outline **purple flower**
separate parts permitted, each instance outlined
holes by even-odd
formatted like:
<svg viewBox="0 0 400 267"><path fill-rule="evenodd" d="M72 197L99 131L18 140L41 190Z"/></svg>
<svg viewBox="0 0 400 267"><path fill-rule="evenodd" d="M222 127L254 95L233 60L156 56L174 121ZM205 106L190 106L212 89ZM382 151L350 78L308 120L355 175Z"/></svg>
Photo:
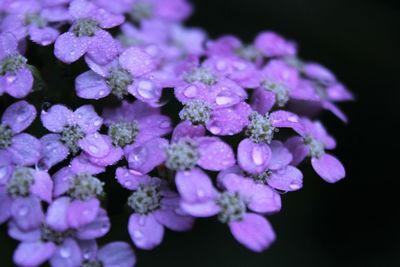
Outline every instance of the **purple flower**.
<svg viewBox="0 0 400 267"><path fill-rule="evenodd" d="M128 227L129 233L133 241L137 247L148 250L158 246L162 241L164 233L164 227L176 231L188 231L192 226L194 220L179 209L179 195L172 191L158 178L152 178L148 176L138 176L133 172L124 168L118 168L116 174L119 181L123 181L122 185L127 188L134 191L128 199L128 205L134 212L130 217Z"/></svg>
<svg viewBox="0 0 400 267"><path fill-rule="evenodd" d="M85 54L94 61L99 64L108 64L118 53L117 43L109 33L103 29L112 28L119 25L124 22L124 17L121 15L111 13L102 8L97 7L95 4L85 0L74 0L70 2L69 11L73 21L69 31L60 35L56 40L55 45L55 56L60 60L68 64L77 60Z"/></svg>
<svg viewBox="0 0 400 267"><path fill-rule="evenodd" d="M54 197L66 196L61 198L64 206L63 207L66 211L66 222L69 228L78 228L94 221L98 215L101 209L98 198L104 195L103 187L104 183L94 176L89 172L83 172L83 173L76 171L71 167L64 167L54 175Z"/></svg>
<svg viewBox="0 0 400 267"><path fill-rule="evenodd" d="M36 108L25 101L19 101L9 106L2 115L0 126L0 151L8 155L10 162L16 165L27 166L32 165L37 163L40 157L41 147L40 141L31 135L30 134L22 133L25 129L29 127L36 117Z"/></svg>
<svg viewBox="0 0 400 267"><path fill-rule="evenodd" d="M297 49L295 44L284 39L284 38L273 32L263 32L259 33L255 40L254 44L257 49L262 52L265 57L275 57L292 56L297 53Z"/></svg>
<svg viewBox="0 0 400 267"><path fill-rule="evenodd" d="M290 149L293 156L292 164L296 165L303 161L307 155L311 158L311 165L321 178L330 183L337 182L345 177L345 169L339 160L325 151L326 149L330 150L336 148L336 142L332 137L328 135L323 125L319 122L313 122L303 117L301 121L303 128L302 137L291 137L286 142L286 146Z"/></svg>
<svg viewBox="0 0 400 267"><path fill-rule="evenodd" d="M49 206L47 213L41 225L30 231L23 231L14 224L9 224L9 232L10 236L17 240L21 241L14 253L14 262L19 266L30 266L34 267L39 266L48 260L52 266L56 267L71 266L81 266L84 261L84 255L82 250L79 246L80 242L89 241L104 236L108 231L110 227L110 223L105 211L101 209L96 219L93 222L76 229L69 228L67 221L67 213L68 199L64 197L56 200Z"/></svg>
<svg viewBox="0 0 400 267"><path fill-rule="evenodd" d="M89 65L92 70L85 72L77 77L75 83L76 90L79 97L87 99L99 99L105 97L111 93L121 99L128 95L129 93L144 102L153 103L157 102L161 95L161 87L156 79L155 81L151 73L157 68L157 63L155 59L143 49L137 47L133 47L126 50L115 60L109 64L104 66L100 66L91 61Z"/></svg>
<svg viewBox="0 0 400 267"><path fill-rule="evenodd" d="M91 105L84 105L77 109L73 112L63 105L53 105L50 109L41 111L41 119L43 126L52 132L59 134L60 139L55 141L60 142L74 155L78 153L80 149L81 149L91 156L100 158L104 157L110 153L110 148L109 144L103 135L99 134L98 131L102 125L103 121L101 117L99 117Z"/></svg>
<svg viewBox="0 0 400 267"><path fill-rule="evenodd" d="M49 3L49 1L23 0L17 0L7 5L7 10L9 13L3 18L0 28L1 26L2 31L8 31L15 35L18 40L22 40L28 35L32 41L41 45L46 46L52 44L58 36L59 34L57 27L69 19L69 14L65 4L70 0L58 1L54 3Z"/></svg>
<svg viewBox="0 0 400 267"><path fill-rule="evenodd" d="M155 19L157 20L161 20L165 22L178 22L183 20L188 17L191 13L192 9L189 3L185 0L172 0L168 1L158 0L137 0L134 4L130 13L129 14L132 20L136 21L151 20Z"/></svg>
<svg viewBox="0 0 400 267"><path fill-rule="evenodd" d="M82 267L102 266L105 267L113 267L117 266L122 267L133 267L136 262L136 257L133 250L130 245L124 242L117 241L109 243L103 246L99 250L96 241L92 240L86 241L80 241L79 244L82 254L83 260Z"/></svg>
<svg viewBox="0 0 400 267"><path fill-rule="evenodd" d="M35 169L25 167L13 166L11 174L8 180L1 183L0 186L0 198L3 206L0 212L0 223L4 222L10 218L24 231L32 230L40 225L44 215L42 209L41 200L51 204L52 196L53 182L47 172L35 170Z"/></svg>
<svg viewBox="0 0 400 267"><path fill-rule="evenodd" d="M184 191L180 191L182 197L181 208L190 215L197 217L207 217L217 215L220 222L227 223L233 235L239 242L253 251L260 252L268 247L275 239L275 234L269 222L262 216L256 213L267 214L279 211L281 207L280 195L267 186L258 184L251 180L232 173L221 177L220 182L225 191L221 193L215 190L208 176L204 174L193 177L193 175L187 175L185 186L188 188Z"/></svg>
<svg viewBox="0 0 400 267"><path fill-rule="evenodd" d="M27 59L21 55L18 51L18 42L14 35L8 32L3 32L5 33L0 33L0 96L5 92L6 92L13 97L18 98L22 98L28 95L32 88L34 80L33 76L29 68L27 63Z"/></svg>

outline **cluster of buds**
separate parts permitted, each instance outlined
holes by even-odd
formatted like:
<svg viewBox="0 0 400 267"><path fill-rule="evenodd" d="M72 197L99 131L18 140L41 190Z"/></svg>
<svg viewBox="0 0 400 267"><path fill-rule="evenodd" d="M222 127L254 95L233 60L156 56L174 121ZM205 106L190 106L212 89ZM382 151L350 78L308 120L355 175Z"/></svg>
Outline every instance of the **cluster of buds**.
<svg viewBox="0 0 400 267"><path fill-rule="evenodd" d="M153 249L162 242L165 229L188 232L197 218L214 217L220 222L226 224L237 241L249 249L258 252L267 249L275 239L275 233L266 216L281 211L281 193L299 190L303 185L303 175L299 167L300 163L310 161L315 172L327 182L333 183L345 177L345 170L340 161L327 151L335 148L336 142L315 117L321 110L327 110L346 123L346 115L337 107L337 102L352 100L352 95L328 69L319 64L305 61L298 57L296 44L273 32L261 32L250 45L230 35L211 40L202 29L185 27L182 22L192 13L192 6L184 0L5 0L0 2L0 94L14 100L9 106L1 106L0 137L0 224L7 224L9 236L20 242L14 253L14 261L17 266L34 267L48 262L54 267L135 266L136 258L132 246L145 250ZM40 110L23 98L35 93L35 84L39 82L41 69L30 64L27 44L34 46L51 46L57 59L64 64L70 65L79 60L85 63L86 71L77 76L73 85L77 97L91 101L108 98L120 104L107 106L107 100L98 108L88 103L72 110L67 103L56 103ZM117 183L127 194L124 202L131 215L125 226L132 242L114 241L98 248L97 243L113 226L108 215L108 202L112 202L105 189L108 183ZM37 137L28 129L37 118L47 134ZM114 175L102 179L105 173ZM175 108L165 109L170 103Z"/></svg>

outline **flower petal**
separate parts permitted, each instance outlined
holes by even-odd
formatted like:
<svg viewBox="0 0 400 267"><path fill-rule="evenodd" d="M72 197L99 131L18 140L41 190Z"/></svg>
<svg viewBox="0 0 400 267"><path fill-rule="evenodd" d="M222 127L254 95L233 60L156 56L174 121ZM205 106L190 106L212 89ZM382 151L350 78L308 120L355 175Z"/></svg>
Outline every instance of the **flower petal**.
<svg viewBox="0 0 400 267"><path fill-rule="evenodd" d="M44 217L40 201L37 197L29 196L31 197L17 198L13 200L11 207L11 214L15 222L22 230L27 231L34 229L40 226Z"/></svg>
<svg viewBox="0 0 400 267"><path fill-rule="evenodd" d="M154 215L157 221L169 229L176 231L186 231L192 228L193 224L193 218L189 216L182 211L179 206L180 199L177 197L173 197L171 198L163 198L161 202L162 208L156 211L155 211Z"/></svg>
<svg viewBox="0 0 400 267"><path fill-rule="evenodd" d="M293 157L293 158L290 164L296 166L302 162L306 157L309 153L309 148L304 143L303 138L296 136L290 138L285 142L285 146L288 148L291 153Z"/></svg>
<svg viewBox="0 0 400 267"><path fill-rule="evenodd" d="M96 218L90 223L80 227L77 231L75 236L79 239L84 240L90 240L102 237L110 230L111 226L111 224L106 212L104 209L99 209L99 211Z"/></svg>
<svg viewBox="0 0 400 267"><path fill-rule="evenodd" d="M34 182L32 186L30 188L31 193L35 195L41 199L42 200L48 202L46 203L51 203L52 199L53 185L53 181L47 171L35 171L34 174Z"/></svg>
<svg viewBox="0 0 400 267"><path fill-rule="evenodd" d="M203 126L199 125L193 125L189 122L188 121L184 121L180 123L174 128L172 135L172 141L175 142L182 138L188 137L191 138L200 137L205 135L205 129Z"/></svg>
<svg viewBox="0 0 400 267"><path fill-rule="evenodd" d="M235 160L235 156L230 146L218 138L214 137L201 137L196 139L198 143L198 150L200 154L200 157L198 161L198 165L207 170L218 171L226 169L234 165L236 161Z"/></svg>
<svg viewBox="0 0 400 267"><path fill-rule="evenodd" d="M257 88L259 89L254 90L254 92L251 99L251 105L254 110L261 114L265 114L269 112L271 110L275 103L275 94L262 88Z"/></svg>
<svg viewBox="0 0 400 267"><path fill-rule="evenodd" d="M70 203L70 199L67 197L62 197L53 201L48 208L45 219L46 223L51 229L62 232L67 230L69 227L67 220L67 211Z"/></svg>
<svg viewBox="0 0 400 267"><path fill-rule="evenodd" d="M18 101L7 108L4 112L2 116L2 124L7 125L12 129L13 133L19 133L23 131L30 126L36 117L37 113L34 106L25 101Z"/></svg>
<svg viewBox="0 0 400 267"><path fill-rule="evenodd" d="M67 32L62 34L56 39L54 49L54 53L56 57L64 63L69 64L76 61L86 53L88 49L89 43L86 38L78 38L72 32Z"/></svg>
<svg viewBox="0 0 400 267"><path fill-rule="evenodd" d="M107 142L106 137L98 133L93 133L95 134L90 134L85 136L84 138L79 141L79 147L83 150L90 156L94 157L95 158L101 158L105 157L110 153L112 145Z"/></svg>
<svg viewBox="0 0 400 267"><path fill-rule="evenodd" d="M311 162L314 169L318 174L321 178L330 183L334 183L344 178L346 174L344 168L342 164L337 158L333 156L328 154L323 154L319 159L315 158L311 158Z"/></svg>
<svg viewBox="0 0 400 267"><path fill-rule="evenodd" d="M76 78L75 83L75 87L77 95L82 98L87 99L93 99L97 100L105 97L110 94L111 88L107 84L105 80L99 75L92 71L88 71L81 74Z"/></svg>
<svg viewBox="0 0 400 267"><path fill-rule="evenodd" d="M290 128L299 133L303 133L303 128L301 122L300 124L300 119L296 114L289 112L281 110L277 110L279 111L272 112L270 115L270 119L272 123L273 126L279 128Z"/></svg>
<svg viewBox="0 0 400 267"><path fill-rule="evenodd" d="M87 49L87 56L91 58L95 62L101 65L104 65L110 62L117 57L119 51L117 43L113 38L107 31L101 30L97 30L94 37L91 37L91 42Z"/></svg>
<svg viewBox="0 0 400 267"><path fill-rule="evenodd" d="M146 175L142 175L142 174L132 170L130 170L124 167L118 167L116 171L116 178L121 185L125 188L126 188L130 190L135 190L140 185L138 184L146 183L150 181L150 177Z"/></svg>
<svg viewBox="0 0 400 267"><path fill-rule="evenodd" d="M129 219L128 230L132 240L138 248L146 250L150 250L154 248L159 245L162 241L164 233L164 228L161 224L157 222L155 218L152 214L146 215L132 214Z"/></svg>
<svg viewBox="0 0 400 267"><path fill-rule="evenodd" d="M247 172L253 174L258 174L264 172L267 168L271 158L271 149L267 144L263 143L254 143L249 139L247 138L242 140L239 144L238 149L238 163L241 168Z"/></svg>
<svg viewBox="0 0 400 267"><path fill-rule="evenodd" d="M268 167L271 170L276 170L281 168L287 165L292 161L293 157L289 150L279 141L275 140L271 142L270 146L272 154L271 157Z"/></svg>
<svg viewBox="0 0 400 267"><path fill-rule="evenodd" d="M11 214L10 207L12 203L12 200L4 187L0 186L0 225L7 221L10 218Z"/></svg>
<svg viewBox="0 0 400 267"><path fill-rule="evenodd" d="M11 146L7 149L12 154L13 164L27 166L36 164L39 160L41 155L41 144L39 140L34 137L30 135L25 133L21 133L13 137Z"/></svg>
<svg viewBox="0 0 400 267"><path fill-rule="evenodd" d="M97 114L92 105L85 105L75 110L74 114L76 122L81 128L85 133L94 133L100 129L102 125L103 121L101 117Z"/></svg>
<svg viewBox="0 0 400 267"><path fill-rule="evenodd" d="M70 227L75 228L75 229L90 223L94 221L99 211L100 207L100 203L98 199L93 198L85 201L77 200L72 201L69 206L67 212L67 221Z"/></svg>
<svg viewBox="0 0 400 267"><path fill-rule="evenodd" d="M55 29L51 27L49 27L39 28L34 26L29 28L29 31L30 39L34 42L40 45L45 46L52 44L56 40L60 33Z"/></svg>
<svg viewBox="0 0 400 267"><path fill-rule="evenodd" d="M100 248L97 254L97 258L101 261L104 267L113 267L117 266L122 267L133 267L136 262L136 258L135 254L133 250L129 244L124 242L112 242Z"/></svg>
<svg viewBox="0 0 400 267"><path fill-rule="evenodd" d="M14 35L12 33L8 32L2 32L0 35L0 60L4 58L4 57L8 55L17 53L18 41Z"/></svg>
<svg viewBox="0 0 400 267"><path fill-rule="evenodd" d="M50 260L50 263L52 267L75 267L80 265L82 260L82 257L80 249L77 243L74 239L70 238L68 238L60 245L53 255Z"/></svg>
<svg viewBox="0 0 400 267"><path fill-rule="evenodd" d="M73 112L69 109L63 105L53 105L50 109L46 111L42 111L41 116L41 120L44 127L49 130L49 131L58 133L63 131L64 127L69 124L72 124L74 119Z"/></svg>
<svg viewBox="0 0 400 267"><path fill-rule="evenodd" d="M60 135L56 134L47 134L40 139L41 145L41 153L42 157L39 164L40 167L47 170L67 158L69 154L69 150L60 140Z"/></svg>
<svg viewBox="0 0 400 267"><path fill-rule="evenodd" d="M281 190L286 192L289 191L293 191L301 189L303 184L303 176L302 172L298 169L292 166L287 166L283 168L273 172L272 174L268 179L268 185L276 189Z"/></svg>
<svg viewBox="0 0 400 267"><path fill-rule="evenodd" d="M131 74L137 77L141 76L155 69L156 65L152 57L142 49L138 47L130 47L121 54L119 59L121 67L128 70Z"/></svg>
<svg viewBox="0 0 400 267"><path fill-rule="evenodd" d="M40 266L50 258L55 253L57 246L53 243L49 242L45 243L38 241L39 242L23 243L19 244L14 253L13 258L14 262L19 266Z"/></svg>
<svg viewBox="0 0 400 267"><path fill-rule="evenodd" d="M17 70L15 74L7 73L4 76L0 76L0 87L3 87L3 90L13 97L16 98L23 98L28 95L31 91L33 84L34 80L33 76L31 72L28 68L23 68L18 70Z"/></svg>
<svg viewBox="0 0 400 267"><path fill-rule="evenodd" d="M256 252L260 252L268 248L275 239L275 234L273 229L269 222L263 217L259 215L250 213L245 215L241 221L236 221L229 223L230 230L235 238L243 245L252 250Z"/></svg>

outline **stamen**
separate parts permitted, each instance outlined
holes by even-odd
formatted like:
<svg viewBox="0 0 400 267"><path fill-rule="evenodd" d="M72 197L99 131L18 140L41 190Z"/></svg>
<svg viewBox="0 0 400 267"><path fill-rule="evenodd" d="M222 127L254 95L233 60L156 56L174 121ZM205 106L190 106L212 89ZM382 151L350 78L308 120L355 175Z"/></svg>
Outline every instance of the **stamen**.
<svg viewBox="0 0 400 267"><path fill-rule="evenodd" d="M86 19L81 19L75 22L72 27L72 32L78 37L82 37L87 36L85 37L90 37L94 36L96 32L99 28L99 23L91 19L85 18Z"/></svg>
<svg viewBox="0 0 400 267"><path fill-rule="evenodd" d="M221 209L218 216L219 221L223 223L228 223L234 221L238 221L242 219L246 211L246 204L245 202L238 192L225 192L220 195L220 196L217 201L217 203L220 207Z"/></svg>
<svg viewBox="0 0 400 267"><path fill-rule="evenodd" d="M14 74L19 70L25 67L26 67L27 59L24 57L18 54L13 54L15 55L9 55L7 56L1 61L0 66L0 75L3 76L8 73Z"/></svg>
<svg viewBox="0 0 400 267"><path fill-rule="evenodd" d="M63 131L61 134L61 139L60 139L69 149L71 153L75 155L79 152L79 147L78 142L85 137L85 133L82 130L78 125L67 125L69 126L65 126Z"/></svg>
<svg viewBox="0 0 400 267"><path fill-rule="evenodd" d="M71 198L76 199L82 200L84 201L94 197L98 197L102 196L104 192L103 189L104 183L102 182L97 178L88 174L78 174L72 181L70 187L68 191L68 194Z"/></svg>
<svg viewBox="0 0 400 267"><path fill-rule="evenodd" d="M324 148L324 144L319 141L315 139L310 136L308 136L304 138L304 142L309 148L309 156L313 157L314 158L319 158L325 153Z"/></svg>
<svg viewBox="0 0 400 267"><path fill-rule="evenodd" d="M195 167L200 156L197 148L197 144L193 140L189 139L184 139L174 143L170 144L166 150L167 158L165 164L167 168L171 170L182 171L189 170Z"/></svg>
<svg viewBox="0 0 400 267"><path fill-rule="evenodd" d="M0 149L4 149L9 147L12 143L13 132L12 131L7 125L4 125L0 124Z"/></svg>
<svg viewBox="0 0 400 267"><path fill-rule="evenodd" d="M200 100L194 100L186 103L185 103L183 108L180 112L179 115L182 120L186 120L191 122L191 123L195 125L199 125L199 124L203 125L210 119L211 113L211 109L209 105L205 102Z"/></svg>
<svg viewBox="0 0 400 267"><path fill-rule="evenodd" d="M128 199L128 205L133 209L135 213L143 214L147 214L151 212L160 208L161 195L159 189L157 185L147 185L141 184L132 194Z"/></svg>
<svg viewBox="0 0 400 267"><path fill-rule="evenodd" d="M217 77L207 69L202 67L198 68L196 68L185 74L184 77L183 77L186 82L190 83L197 82L195 81L200 82L206 85L212 86L213 85L217 82Z"/></svg>
<svg viewBox="0 0 400 267"><path fill-rule="evenodd" d="M250 118L250 123L247 127L246 132L245 132L247 136L249 136L252 141L256 143L264 142L269 143L272 141L274 134L277 130L275 127L273 127L268 114L266 114L263 116L256 112L254 112L250 115L249 120Z"/></svg>
<svg viewBox="0 0 400 267"><path fill-rule="evenodd" d="M264 81L262 84L262 85L265 89L266 90L273 92L275 95L276 100L275 100L278 106L281 107L285 106L286 104L289 100L289 92L287 87L281 84L277 83L270 82L268 81Z"/></svg>
<svg viewBox="0 0 400 267"><path fill-rule="evenodd" d="M133 83L133 79L131 74L126 70L122 68L114 68L110 70L109 76L106 82L107 84L111 89L113 94L117 96L119 99L123 99L124 96L128 95L128 86L132 84Z"/></svg>
<svg viewBox="0 0 400 267"><path fill-rule="evenodd" d="M114 146L116 146L125 147L126 145L134 143L134 142L139 131L138 124L135 120L130 122L118 122L111 125L110 126L108 130L108 134L111 138Z"/></svg>
<svg viewBox="0 0 400 267"><path fill-rule="evenodd" d="M43 28L47 26L48 25L47 20L40 16L40 14L36 12L37 13L30 13L26 14L24 22L25 25L30 26L28 25L33 25L39 28Z"/></svg>
<svg viewBox="0 0 400 267"><path fill-rule="evenodd" d="M8 183L7 186L7 191L10 196L15 197L26 197L30 195L30 188L33 183L34 183L34 179L32 171L34 171L32 169L24 167L17 167L14 171L11 178Z"/></svg>

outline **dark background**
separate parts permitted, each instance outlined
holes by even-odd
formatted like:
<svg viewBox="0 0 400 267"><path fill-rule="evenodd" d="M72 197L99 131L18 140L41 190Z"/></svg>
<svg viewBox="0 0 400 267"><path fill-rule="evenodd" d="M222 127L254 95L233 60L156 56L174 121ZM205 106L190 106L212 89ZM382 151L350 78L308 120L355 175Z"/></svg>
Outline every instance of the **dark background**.
<svg viewBox="0 0 400 267"><path fill-rule="evenodd" d="M400 204L398 191L400 187L399 156L395 154L400 149L397 129L400 124L398 108L400 104L399 96L400 30L400 6L398 1L356 0L196 0L195 5L195 14L188 24L203 27L214 37L227 33L235 34L250 43L261 30L273 30L299 43L301 58L320 62L333 70L337 75L356 95L358 101L341 106L350 117L350 123L345 125L329 114L324 114L323 118L329 130L337 139L339 145L335 153L347 167L347 179L333 185L325 183L310 170L306 168L303 191L283 195L283 212L269 217L277 233L277 241L270 249L260 254L253 253L238 245L229 232L227 227L211 219L198 221L193 231L182 234L167 231L163 245L150 252L137 252L139 260L138 267L173 266L247 267L270 266L400 266ZM10 266L12 246L5 246L3 226L0 232L1 261L0 266ZM113 229L112 239L126 238L125 223L123 229ZM114 220L126 220L117 216Z"/></svg>

